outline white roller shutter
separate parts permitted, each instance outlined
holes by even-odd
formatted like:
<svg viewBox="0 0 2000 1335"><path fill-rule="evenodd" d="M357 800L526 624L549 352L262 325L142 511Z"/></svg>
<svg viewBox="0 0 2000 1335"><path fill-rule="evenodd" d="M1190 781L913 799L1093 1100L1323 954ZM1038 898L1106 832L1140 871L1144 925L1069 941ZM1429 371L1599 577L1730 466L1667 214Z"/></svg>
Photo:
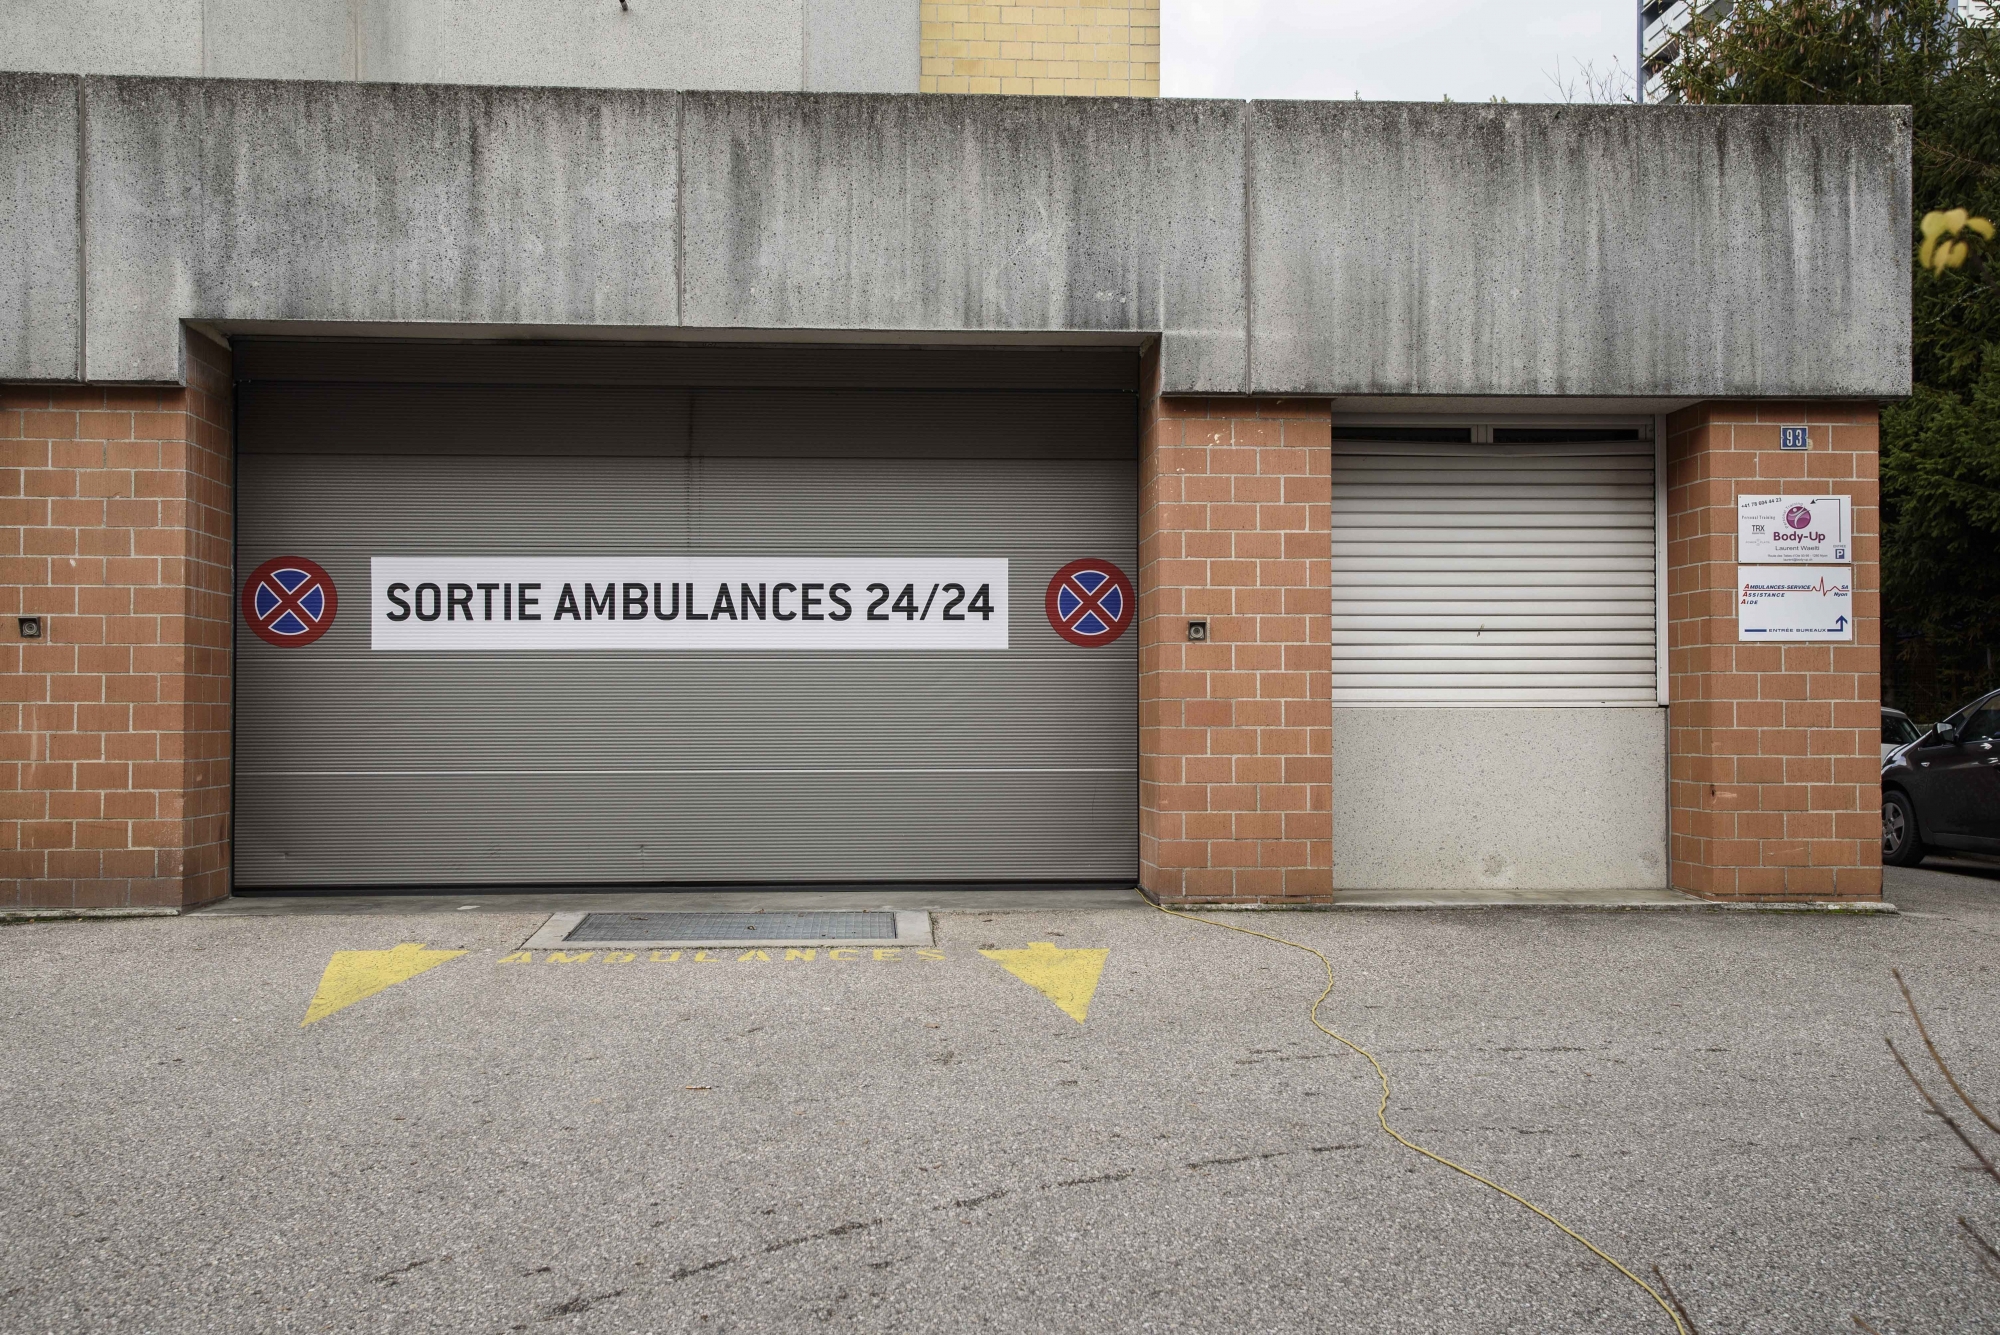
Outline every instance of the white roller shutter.
<svg viewBox="0 0 2000 1335"><path fill-rule="evenodd" d="M1335 439L1332 449L1332 703L1342 705L1656 705L1656 567L1653 442L1648 439L1518 442ZM1508 429L1501 440L1534 433Z"/></svg>

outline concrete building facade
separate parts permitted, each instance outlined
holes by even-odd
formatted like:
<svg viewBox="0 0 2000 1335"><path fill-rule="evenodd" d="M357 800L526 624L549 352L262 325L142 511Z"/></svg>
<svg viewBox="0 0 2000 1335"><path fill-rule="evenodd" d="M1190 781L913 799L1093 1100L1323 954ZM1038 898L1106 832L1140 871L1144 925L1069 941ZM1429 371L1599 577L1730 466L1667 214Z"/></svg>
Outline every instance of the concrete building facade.
<svg viewBox="0 0 2000 1335"><path fill-rule="evenodd" d="M1908 392L1909 117L1900 108L1602 108L630 91L25 75L0 77L0 432L5 454L11 804L0 827L11 906L190 905L228 890L549 881L541 854L479 824L520 789L453 788L424 774L534 772L545 805L603 821L571 858L595 882L883 880L1133 880L1163 898L1248 904L1318 902L1361 888L1672 886L1715 898L1872 899L1881 893L1873 798L1877 654L1875 404ZM630 680L602 652L398 651L369 560L668 560L1002 559L1010 575L1004 646L882 651L812 676L784 642L739 659L641 646ZM1852 616L1840 639L1743 640L1736 501L1760 494L1849 499ZM773 758L757 772L853 770L833 789L727 773L728 810L673 797L667 746L606 735L572 756L526 723L557 706L555 663L633 719L625 734ZM272 649L243 593L269 561L296 558L340 589L326 640ZM315 841L307 809L385 831L361 862ZM1059 556L1119 566L1137 606L1106 612L1104 584L1065 585ZM790 860L788 832L837 807L821 876ZM428 690L459 729L398 751ZM660 671L713 708L669 717L641 678ZM1106 634L1062 635L1063 600L1098 599ZM455 498L428 518L397 509L407 477ZM637 495L682 525L622 537ZM302 698L321 710L287 733L272 704Z"/></svg>
<svg viewBox="0 0 2000 1335"><path fill-rule="evenodd" d="M296 0L277 6L241 0L92 0L56 5L29 0L3 0L0 28L8 37L10 69L46 73L616 88L1155 96L1159 95L1159 0L1119 0L1079 6L972 5L920 0L595 0L562 6L526 0Z"/></svg>

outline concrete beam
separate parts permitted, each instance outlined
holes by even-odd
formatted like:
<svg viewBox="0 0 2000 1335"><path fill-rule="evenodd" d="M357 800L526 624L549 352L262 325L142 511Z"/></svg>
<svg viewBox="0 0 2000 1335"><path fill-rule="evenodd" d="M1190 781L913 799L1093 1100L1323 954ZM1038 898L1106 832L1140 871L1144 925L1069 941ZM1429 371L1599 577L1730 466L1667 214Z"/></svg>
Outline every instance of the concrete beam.
<svg viewBox="0 0 2000 1335"><path fill-rule="evenodd" d="M453 321L484 317L500 323L674 325L678 106L675 94L409 85L95 79L86 81L88 250L86 376L93 380L174 380L180 378L178 319Z"/></svg>
<svg viewBox="0 0 2000 1335"><path fill-rule="evenodd" d="M1160 335L1167 394L1660 398L1897 397L1909 388L1909 115L1901 108L1611 108L654 92L378 84L93 78L75 82L0 74L8 270L0 279L0 377L73 378L112 381L178 380L182 319L327 327L411 324L602 331L742 330L744 337Z"/></svg>
<svg viewBox="0 0 2000 1335"><path fill-rule="evenodd" d="M0 380L77 380L81 323L79 214L77 194L80 99L78 80L69 76L21 75L0 79Z"/></svg>
<svg viewBox="0 0 2000 1335"><path fill-rule="evenodd" d="M1241 207L1243 103L1114 99L687 95L685 99L684 320L709 327L947 330L1164 330L1171 383L1196 393L1240 393L1245 389L1243 241Z"/></svg>
<svg viewBox="0 0 2000 1335"><path fill-rule="evenodd" d="M1908 393L1910 378L1910 110L1897 107L1651 107L1265 102L1252 104L1253 390L1270 393L1738 396L1784 394L1889 398Z"/></svg>

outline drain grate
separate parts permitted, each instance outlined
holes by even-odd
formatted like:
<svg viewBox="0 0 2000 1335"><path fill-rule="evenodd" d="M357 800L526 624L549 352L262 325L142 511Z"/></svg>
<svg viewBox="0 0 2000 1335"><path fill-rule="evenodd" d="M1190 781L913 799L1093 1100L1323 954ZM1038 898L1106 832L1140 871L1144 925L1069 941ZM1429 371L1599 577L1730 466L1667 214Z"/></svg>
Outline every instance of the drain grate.
<svg viewBox="0 0 2000 1335"><path fill-rule="evenodd" d="M670 911L631 913L588 913L562 938L566 942L752 942L897 940L897 914L892 911L807 911L723 912Z"/></svg>

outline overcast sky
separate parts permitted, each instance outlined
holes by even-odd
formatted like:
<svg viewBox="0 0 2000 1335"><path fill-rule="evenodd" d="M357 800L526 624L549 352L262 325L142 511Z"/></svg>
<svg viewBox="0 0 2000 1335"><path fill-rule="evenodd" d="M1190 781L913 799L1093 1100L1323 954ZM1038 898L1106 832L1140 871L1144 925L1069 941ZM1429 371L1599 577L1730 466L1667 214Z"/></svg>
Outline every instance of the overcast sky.
<svg viewBox="0 0 2000 1335"><path fill-rule="evenodd" d="M1584 62L1606 76L1617 62L1619 92L1630 97L1636 9L1631 0L1162 0L1162 93L1168 96L1251 98L1353 98L1374 100L1483 101L1495 95L1514 101L1565 101L1550 76L1558 73L1586 101L1577 71Z"/></svg>

